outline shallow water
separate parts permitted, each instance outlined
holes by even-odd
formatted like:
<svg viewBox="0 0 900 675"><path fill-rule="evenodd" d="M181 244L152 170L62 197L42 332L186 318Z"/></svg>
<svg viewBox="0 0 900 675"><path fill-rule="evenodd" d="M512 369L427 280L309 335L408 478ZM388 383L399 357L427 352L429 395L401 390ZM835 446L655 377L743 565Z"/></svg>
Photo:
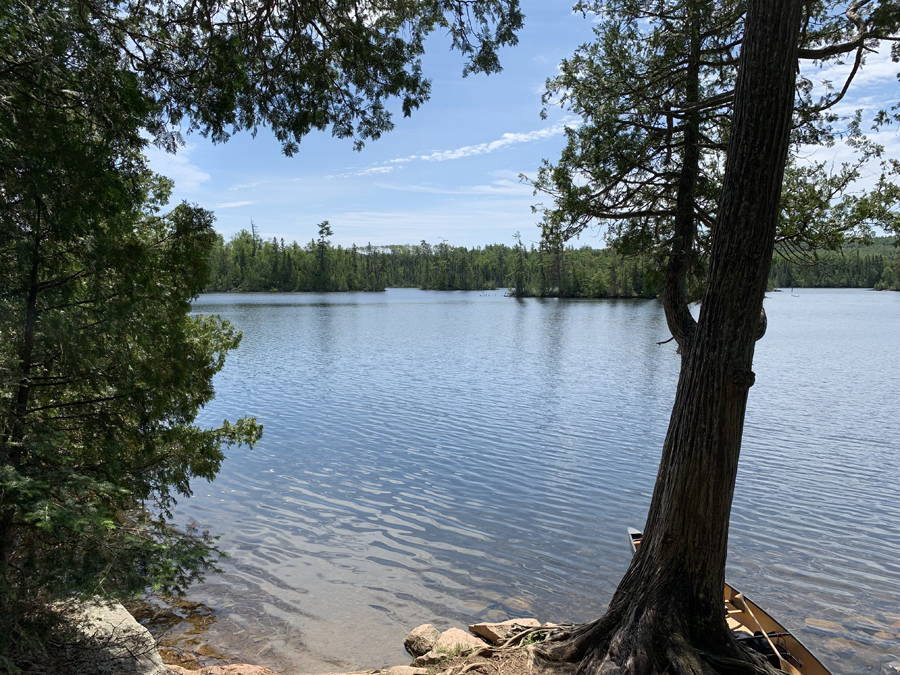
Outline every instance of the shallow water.
<svg viewBox="0 0 900 675"><path fill-rule="evenodd" d="M283 673L345 670L409 662L401 643L408 629L427 621L443 628L481 621L533 615L543 621L582 621L598 617L630 560L624 528L644 524L680 365L673 344L656 345L668 335L658 301L577 301L504 298L501 293L397 291L375 294L204 294L195 304L196 312L221 314L244 332L244 342L215 381L219 397L202 413L203 424L254 413L266 427L262 444L254 450L232 448L215 483L196 485L196 496L180 504L178 517L215 532L230 555L222 574L193 589L188 599L211 606L219 617L202 639L217 652L273 667ZM900 659L900 443L899 294L852 290L802 290L768 294L769 333L757 347L741 464L732 517L728 579L787 625L837 673L878 672Z"/></svg>

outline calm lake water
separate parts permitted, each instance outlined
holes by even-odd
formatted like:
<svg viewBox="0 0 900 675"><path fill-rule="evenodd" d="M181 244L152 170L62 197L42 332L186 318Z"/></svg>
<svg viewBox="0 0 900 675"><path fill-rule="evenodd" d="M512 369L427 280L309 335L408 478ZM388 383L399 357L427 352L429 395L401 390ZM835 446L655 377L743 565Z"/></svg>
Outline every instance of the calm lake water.
<svg viewBox="0 0 900 675"><path fill-rule="evenodd" d="M680 366L673 344L656 345L669 337L658 301L577 301L505 298L499 293L398 290L375 294L225 294L200 296L195 311L222 315L244 332L244 342L215 381L219 397L202 413L204 425L253 413L266 426L263 442L253 450L232 448L216 482L195 484L196 497L182 502L177 515L221 536L220 544L232 558L188 597L214 609L218 619L201 640L220 653L271 666L283 673L347 670L409 662L401 644L407 630L426 622L444 628L526 615L553 622L591 620L602 612L631 557L624 528L644 525ZM879 672L900 661L900 367L900 293L853 290L803 290L768 294L769 332L757 348L730 538L728 579L797 633L836 673Z"/></svg>

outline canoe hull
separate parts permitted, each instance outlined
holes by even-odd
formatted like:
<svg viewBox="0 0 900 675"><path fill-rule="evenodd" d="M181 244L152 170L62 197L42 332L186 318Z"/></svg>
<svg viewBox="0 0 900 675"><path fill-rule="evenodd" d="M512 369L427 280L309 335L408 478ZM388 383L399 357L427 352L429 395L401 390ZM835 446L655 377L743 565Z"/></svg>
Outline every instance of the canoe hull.
<svg viewBox="0 0 900 675"><path fill-rule="evenodd" d="M789 631L764 610L726 582L723 596L728 626L739 641L751 637L761 630L772 635L771 640L778 647L783 647L791 657L788 661L794 669L802 675L833 675L830 671ZM632 553L636 552L642 540L642 533L638 530L629 527L628 532Z"/></svg>

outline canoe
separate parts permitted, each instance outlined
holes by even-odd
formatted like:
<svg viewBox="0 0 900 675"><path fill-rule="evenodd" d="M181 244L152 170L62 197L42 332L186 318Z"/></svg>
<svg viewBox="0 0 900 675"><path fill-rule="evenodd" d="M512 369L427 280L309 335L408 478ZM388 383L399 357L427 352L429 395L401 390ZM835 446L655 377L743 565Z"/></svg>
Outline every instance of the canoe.
<svg viewBox="0 0 900 675"><path fill-rule="evenodd" d="M746 646L766 656L773 666L792 675L833 675L830 671L788 630L757 605L727 583L724 588L724 609L728 625L737 640ZM642 533L634 528L628 528L629 539L633 555L642 542Z"/></svg>

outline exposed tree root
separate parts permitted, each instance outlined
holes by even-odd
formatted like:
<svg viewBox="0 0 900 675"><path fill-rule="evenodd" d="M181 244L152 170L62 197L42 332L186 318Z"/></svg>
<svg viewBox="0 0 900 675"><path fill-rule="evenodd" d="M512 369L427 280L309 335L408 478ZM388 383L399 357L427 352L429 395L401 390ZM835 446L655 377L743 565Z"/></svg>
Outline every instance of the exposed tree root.
<svg viewBox="0 0 900 675"><path fill-rule="evenodd" d="M651 610L639 619L624 624L613 615L608 614L598 621L578 626L572 626L548 635L545 641L533 646L535 657L551 667L555 664L574 664L579 675L783 675L762 657L744 648L732 639L717 645L696 646L670 617L663 618Z"/></svg>
<svg viewBox="0 0 900 675"><path fill-rule="evenodd" d="M764 658L732 641L731 647L714 651L696 647L682 634L676 631L664 632L658 616L634 628L616 627L607 617L588 624L533 628L516 633L499 646L482 648L449 666L441 675L785 675L772 667ZM543 641L530 643L536 638Z"/></svg>
<svg viewBox="0 0 900 675"><path fill-rule="evenodd" d="M602 618L591 623L527 628L512 635L498 646L484 647L451 665L441 675L507 675L785 675L782 671L773 668L763 656L746 648L732 638L726 628L723 639L698 646L696 637L692 640L677 617L671 614L664 615L638 601L633 608L615 607Z"/></svg>

